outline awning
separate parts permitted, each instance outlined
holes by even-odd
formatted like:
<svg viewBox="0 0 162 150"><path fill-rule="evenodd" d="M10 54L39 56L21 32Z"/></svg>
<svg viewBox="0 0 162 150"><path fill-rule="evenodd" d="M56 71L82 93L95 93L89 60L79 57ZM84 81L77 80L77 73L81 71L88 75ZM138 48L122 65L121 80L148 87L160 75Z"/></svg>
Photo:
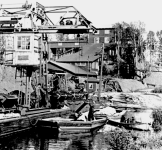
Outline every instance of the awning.
<svg viewBox="0 0 162 150"><path fill-rule="evenodd" d="M89 72L85 70L81 69L81 68L71 64L65 63L60 63L52 61L50 61L48 62L49 66L52 66L50 67L54 69L54 71L60 70L59 71L61 70L65 72L67 72L74 75L79 76L84 76L88 77L86 76L93 77L97 77L97 74L93 72Z"/></svg>

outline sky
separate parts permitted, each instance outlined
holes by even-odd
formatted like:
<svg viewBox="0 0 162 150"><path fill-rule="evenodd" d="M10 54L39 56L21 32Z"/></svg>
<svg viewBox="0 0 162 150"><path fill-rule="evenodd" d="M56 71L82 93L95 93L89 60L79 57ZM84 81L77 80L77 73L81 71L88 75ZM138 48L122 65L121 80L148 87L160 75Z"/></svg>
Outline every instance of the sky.
<svg viewBox="0 0 162 150"><path fill-rule="evenodd" d="M112 27L112 24L123 21L128 23L133 22L137 22L139 21L144 22L147 33L150 29L156 33L158 30L162 30L162 16L161 18L162 12L162 0L38 0L36 1L45 6L73 6L79 10L86 18L92 22L95 27L100 28ZM25 3L26 0L14 0L14 3L10 0L4 0L6 1L1 1L0 4L9 4L21 3ZM34 0L28 0L29 3L33 1Z"/></svg>

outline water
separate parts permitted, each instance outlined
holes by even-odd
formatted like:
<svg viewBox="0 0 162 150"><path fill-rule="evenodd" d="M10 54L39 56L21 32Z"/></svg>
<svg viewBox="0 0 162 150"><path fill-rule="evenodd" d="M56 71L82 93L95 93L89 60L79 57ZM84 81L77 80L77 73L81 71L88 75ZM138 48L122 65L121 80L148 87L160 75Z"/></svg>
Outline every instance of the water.
<svg viewBox="0 0 162 150"><path fill-rule="evenodd" d="M68 138L69 137L59 138L58 139L57 135L51 134L53 135L48 136L44 134L39 134L37 130L32 130L28 131L14 135L10 137L5 137L7 138L0 139L0 150L105 150L103 140L103 134L101 133L94 134L93 136L75 136Z"/></svg>

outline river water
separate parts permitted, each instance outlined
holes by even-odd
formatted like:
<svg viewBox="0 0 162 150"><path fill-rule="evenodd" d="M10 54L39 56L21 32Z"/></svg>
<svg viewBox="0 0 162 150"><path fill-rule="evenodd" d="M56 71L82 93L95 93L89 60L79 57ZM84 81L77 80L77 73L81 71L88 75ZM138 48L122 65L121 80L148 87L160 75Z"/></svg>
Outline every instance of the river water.
<svg viewBox="0 0 162 150"><path fill-rule="evenodd" d="M38 131L33 129L34 130L27 131L8 137L1 139L0 140L0 150L106 150L104 143L103 133L101 132L97 132L91 136L74 136L70 138L67 137L61 138L56 135L53 134L53 136L48 136L44 134L39 134L40 130L38 133Z"/></svg>

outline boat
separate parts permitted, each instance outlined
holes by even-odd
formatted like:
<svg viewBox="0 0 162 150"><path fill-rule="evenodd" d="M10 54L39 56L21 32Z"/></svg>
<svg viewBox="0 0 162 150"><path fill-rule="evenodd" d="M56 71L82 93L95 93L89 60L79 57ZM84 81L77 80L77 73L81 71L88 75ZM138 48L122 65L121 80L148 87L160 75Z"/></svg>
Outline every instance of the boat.
<svg viewBox="0 0 162 150"><path fill-rule="evenodd" d="M130 130L146 131L150 131L152 130L151 123L142 122L135 120L131 122L132 121L125 122L121 120L122 115L127 111L125 110L119 113L117 113L113 115L108 117L108 121L107 124L122 128L124 128Z"/></svg>
<svg viewBox="0 0 162 150"><path fill-rule="evenodd" d="M121 120L118 120L108 119L108 124L122 128L124 128L130 130L146 131L150 131L151 130L151 126L149 124L145 123L138 122L134 123L124 123L119 121Z"/></svg>
<svg viewBox="0 0 162 150"><path fill-rule="evenodd" d="M96 116L94 120L90 121L86 121L78 120L74 121L74 119L58 117L49 118L45 119L42 119L38 121L38 126L41 130L43 128L45 132L46 130L47 129L54 129L56 132L58 128L58 130L60 135L71 134L76 135L87 134L87 135L93 132L94 130L99 129L105 125L107 121L107 117L106 116L100 117Z"/></svg>
<svg viewBox="0 0 162 150"><path fill-rule="evenodd" d="M4 114L2 111L0 114L1 117L2 115L4 116L0 118L0 138L3 138L9 136L13 134L16 134L23 131L31 129L37 125L39 119L41 119L53 117L57 117L59 116L64 117L72 112L71 111L69 108L61 109L45 109L41 108L39 109L35 109L26 111L26 113L21 115L19 113L9 112Z"/></svg>
<svg viewBox="0 0 162 150"><path fill-rule="evenodd" d="M72 7L78 16L82 18L78 23L85 23L80 26L73 25L73 30L68 24L64 25L54 26L52 20L47 17L46 19L41 17L40 11L44 12L44 16L48 11L43 11L48 8L49 7L45 7L37 2L29 5L26 2L24 5L20 4L17 8L21 11L23 11L23 14L15 12L9 10L15 9L14 5L9 8L4 5L2 9L7 14L0 13L0 23L3 27L0 28L1 33L0 36L0 50L3 51L0 56L0 60L4 73L1 69L1 87L3 87L1 90L7 94L16 90L18 97L8 97L4 99L0 100L0 110L2 108L2 112L0 111L0 116L2 116L2 120L0 117L0 137L7 136L17 132L26 130L36 126L39 119L42 119L54 117L64 117L70 114L71 110L67 108L67 109L58 108L55 102L56 99L52 97L50 100L50 95L48 92L53 88L53 84L52 87L49 80L50 77L48 73L67 72L67 68L63 71L63 70L53 66L51 68L49 67L50 57L49 53L52 54L50 49L48 49L49 44L48 41L48 34L53 33L59 32L59 35L70 34L78 34L78 35L91 32L92 27L87 19L77 10ZM40 104L44 106L40 106L36 105L41 97L36 98L36 89L38 84L44 85L45 91L44 98L46 102L51 104L51 106L45 106L45 104ZM83 97L84 93L80 94L71 93L73 94L65 95L68 99L79 99ZM26 45L21 44L22 46L17 46L13 43L21 43L20 40L25 40ZM23 107L20 111L12 107L19 104L23 106ZM64 82L62 83L66 86L66 79L60 75ZM13 67L13 73L11 70L7 71L7 67ZM47 24L42 25L42 18ZM71 17L70 15L70 19L75 20L76 16ZM3 19L9 15L8 19L4 21ZM73 41L72 44L76 46L76 42ZM49 6L55 8L61 6ZM33 12L32 8L33 6L36 12ZM32 18L33 14L37 19ZM79 50L81 45L77 45ZM65 10L69 11L67 6ZM68 19L69 17L63 18L61 19ZM13 17L17 20L12 20ZM58 45L61 42L57 41ZM69 43L66 44L69 48ZM62 12L59 12L60 14L62 16ZM47 107L42 109L41 107ZM29 23L24 23L27 21ZM71 75L71 71L69 70L69 71ZM58 92L58 87L56 86ZM3 81L5 81L3 85ZM35 92L31 91L35 90ZM63 97L62 95L60 99ZM62 105L58 107L62 107Z"/></svg>

